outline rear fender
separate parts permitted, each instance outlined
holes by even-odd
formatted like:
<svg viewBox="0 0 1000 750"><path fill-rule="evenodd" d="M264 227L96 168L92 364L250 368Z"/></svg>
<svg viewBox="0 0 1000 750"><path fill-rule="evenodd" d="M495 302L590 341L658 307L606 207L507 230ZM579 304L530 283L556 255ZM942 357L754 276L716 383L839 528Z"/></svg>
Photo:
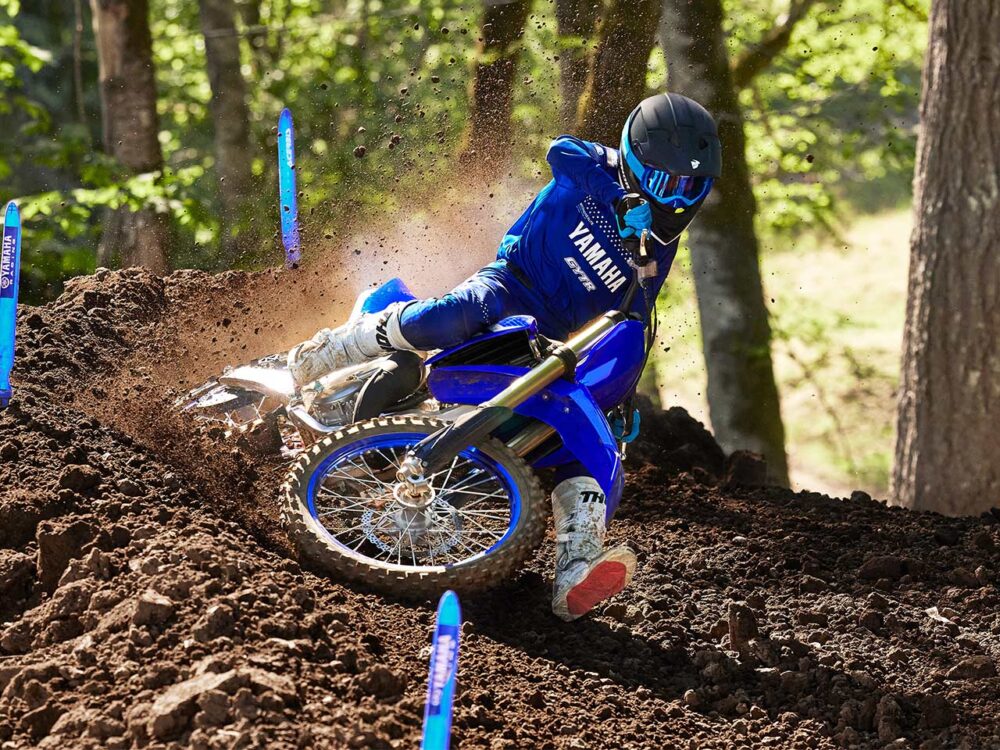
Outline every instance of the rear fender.
<svg viewBox="0 0 1000 750"><path fill-rule="evenodd" d="M415 297L402 280L396 277L375 288L363 292L357 299L351 315L352 320L358 318L362 314L381 312L392 304L398 302L413 301Z"/></svg>
<svg viewBox="0 0 1000 750"><path fill-rule="evenodd" d="M600 485L607 498L607 518L612 516L620 501L624 483L623 472L617 444L601 409L583 386L564 380L558 380L514 409L517 414L544 422L555 429L572 458L583 464ZM478 405L500 392L526 372L527 368L483 365L443 367L431 370L427 384L432 394L439 402Z"/></svg>

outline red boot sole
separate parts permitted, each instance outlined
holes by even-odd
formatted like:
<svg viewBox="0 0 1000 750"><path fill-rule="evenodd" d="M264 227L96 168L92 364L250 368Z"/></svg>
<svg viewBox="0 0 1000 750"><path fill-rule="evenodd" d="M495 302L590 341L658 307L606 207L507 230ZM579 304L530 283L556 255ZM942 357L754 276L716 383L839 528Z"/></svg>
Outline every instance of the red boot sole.
<svg viewBox="0 0 1000 750"><path fill-rule="evenodd" d="M622 563L609 561L598 564L585 579L575 586L567 595L566 601L568 610L571 615L578 617L588 612L598 603L619 593L626 586L628 570Z"/></svg>

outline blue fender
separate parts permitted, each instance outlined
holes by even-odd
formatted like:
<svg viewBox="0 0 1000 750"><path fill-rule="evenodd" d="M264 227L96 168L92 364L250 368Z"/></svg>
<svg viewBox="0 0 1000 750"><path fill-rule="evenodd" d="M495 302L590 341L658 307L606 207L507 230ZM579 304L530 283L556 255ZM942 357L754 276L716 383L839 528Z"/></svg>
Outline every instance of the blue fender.
<svg viewBox="0 0 1000 750"><path fill-rule="evenodd" d="M558 380L514 409L517 414L544 422L556 430L571 458L583 464L600 485L607 498L607 518L610 519L620 502L624 485L623 469L615 439L601 409L584 386L564 380ZM431 370L427 380L432 396L445 403L478 405L497 394L526 372L526 368L507 366L484 366L443 367ZM552 464L547 461L538 463L540 467Z"/></svg>
<svg viewBox="0 0 1000 750"><path fill-rule="evenodd" d="M602 412L606 413L623 402L633 391L639 380L645 358L645 331L641 322L634 320L628 320L619 324L598 342L579 362L576 372L576 378L592 395Z"/></svg>

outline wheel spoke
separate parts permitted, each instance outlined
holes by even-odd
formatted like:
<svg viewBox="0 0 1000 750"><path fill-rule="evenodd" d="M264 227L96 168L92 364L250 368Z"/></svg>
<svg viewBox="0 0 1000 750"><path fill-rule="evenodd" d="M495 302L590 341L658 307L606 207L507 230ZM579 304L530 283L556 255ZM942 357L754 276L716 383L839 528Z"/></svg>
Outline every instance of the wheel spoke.
<svg viewBox="0 0 1000 750"><path fill-rule="evenodd" d="M492 493L482 493L472 492L465 490L457 490L451 489L446 491L446 494L457 494L468 495L474 497L478 497L483 499L497 496L503 492L502 488Z"/></svg>
<svg viewBox="0 0 1000 750"><path fill-rule="evenodd" d="M327 474L324 478L324 482L331 479L339 481L350 482L355 482L362 483L368 486L386 487L386 482L377 479L373 480L358 476L352 476L345 474L333 475L335 474Z"/></svg>
<svg viewBox="0 0 1000 750"><path fill-rule="evenodd" d="M411 444L397 440L372 441L352 452L346 452L329 467L314 495L314 516L338 543L372 561L416 568L460 562L488 551L507 533L512 517L509 492L506 481L486 456L467 451L452 458L448 465L427 477L437 496L425 520L417 513L402 515L394 493L398 481L396 475ZM263 403L253 405L259 411Z"/></svg>

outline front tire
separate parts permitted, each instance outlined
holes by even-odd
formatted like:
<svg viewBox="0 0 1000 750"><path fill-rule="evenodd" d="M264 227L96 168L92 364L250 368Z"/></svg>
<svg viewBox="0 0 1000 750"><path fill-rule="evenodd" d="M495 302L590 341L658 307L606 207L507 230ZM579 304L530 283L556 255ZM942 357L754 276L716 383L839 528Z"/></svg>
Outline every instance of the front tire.
<svg viewBox="0 0 1000 750"><path fill-rule="evenodd" d="M528 465L504 444L492 439L480 446L463 450L447 468L433 475L434 499L427 511L417 517L418 529L395 493L397 464L409 447L446 424L442 421L417 415L399 415L352 424L308 449L293 468L282 491L282 520L293 542L305 558L329 573L394 596L409 598L428 598L449 588L468 593L492 587L508 578L539 547L544 534L547 506L538 480Z"/></svg>

